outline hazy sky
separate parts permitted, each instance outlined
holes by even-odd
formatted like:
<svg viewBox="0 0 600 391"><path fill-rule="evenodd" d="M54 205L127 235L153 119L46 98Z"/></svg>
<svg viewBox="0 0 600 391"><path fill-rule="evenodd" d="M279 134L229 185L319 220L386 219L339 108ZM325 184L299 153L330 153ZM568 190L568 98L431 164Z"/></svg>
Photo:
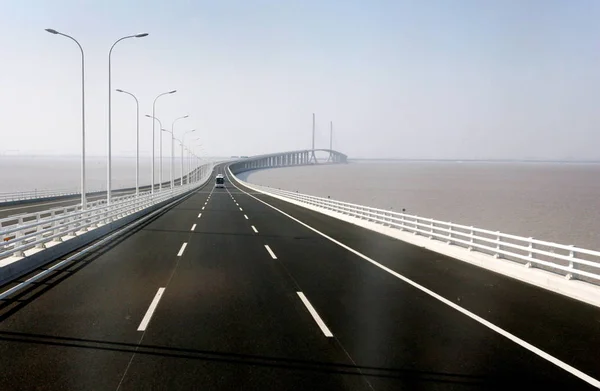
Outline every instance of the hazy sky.
<svg viewBox="0 0 600 391"><path fill-rule="evenodd" d="M354 157L600 159L600 0L478 0L352 1L304 0L166 1L0 0L1 50L0 81L0 153L27 152L54 154L78 154L80 150L80 53L73 41L43 31L51 27L79 39L86 53L87 147L89 155L105 155L107 148L108 49L118 37L148 31L149 37L122 41L113 52L113 87L135 92L141 102L141 149L146 156L151 150L151 121L142 115L150 112L154 95L174 88L178 93L159 99L157 115L169 129L174 118L189 113L190 118L177 122L175 133L195 128L208 155L249 155L310 147L312 112L317 114L317 146L328 146L330 119L334 124L334 147ZM135 105L131 97L113 92L113 154L133 156L135 148ZM164 133L166 154L171 136Z"/></svg>

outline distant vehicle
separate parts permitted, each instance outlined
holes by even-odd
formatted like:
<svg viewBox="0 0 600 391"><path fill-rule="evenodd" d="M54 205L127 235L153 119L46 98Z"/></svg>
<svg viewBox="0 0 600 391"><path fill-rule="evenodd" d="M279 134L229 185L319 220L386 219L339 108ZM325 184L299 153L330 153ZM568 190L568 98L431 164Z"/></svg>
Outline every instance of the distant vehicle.
<svg viewBox="0 0 600 391"><path fill-rule="evenodd" d="M218 174L216 177L216 182L215 187L218 188L224 188L224 177L222 174Z"/></svg>
<svg viewBox="0 0 600 391"><path fill-rule="evenodd" d="M241 156L241 158L246 159L250 157L247 156Z"/></svg>

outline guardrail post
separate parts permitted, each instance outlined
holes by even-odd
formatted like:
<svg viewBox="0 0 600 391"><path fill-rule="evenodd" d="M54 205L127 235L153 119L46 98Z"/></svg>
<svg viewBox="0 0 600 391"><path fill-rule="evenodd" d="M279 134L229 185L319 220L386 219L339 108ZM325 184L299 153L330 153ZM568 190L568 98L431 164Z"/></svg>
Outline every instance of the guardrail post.
<svg viewBox="0 0 600 391"><path fill-rule="evenodd" d="M568 255L570 259L568 267L572 270L577 270L579 265L577 263L573 262L573 258L575 258L576 254L574 250L573 251L574 245L570 245L569 255ZM568 280L578 279L577 278L573 273L566 273L568 274L564 277Z"/></svg>
<svg viewBox="0 0 600 391"><path fill-rule="evenodd" d="M433 236L435 225L433 220L430 220L430 232L429 239L433 239Z"/></svg>
<svg viewBox="0 0 600 391"><path fill-rule="evenodd" d="M501 250L501 246L500 244L501 240L500 231L496 231L497 235L496 236L496 242L497 240L496 246L496 250L499 251L494 254L494 258L501 258L501 254L498 252Z"/></svg>
<svg viewBox="0 0 600 391"><path fill-rule="evenodd" d="M15 233L15 238L17 238L17 239L23 236L23 232L24 231L20 230L16 232ZM16 256L24 256L24 252L21 250L17 250L19 251L15 251L13 255ZM15 242L14 246L15 248L19 247L23 245L23 241L22 240L18 240L20 241ZM23 224L23 220L21 216L19 219L19 225L21 225Z"/></svg>
<svg viewBox="0 0 600 391"><path fill-rule="evenodd" d="M534 250L535 249L533 241L533 237L529 237L529 243L528 247L529 249L528 253L528 257L532 259L535 258L535 253L531 250ZM525 264L525 266L528 268L534 268L535 266L535 264L530 261Z"/></svg>
<svg viewBox="0 0 600 391"><path fill-rule="evenodd" d="M447 223L449 228L448 229L448 240L445 242L450 245L452 245L453 244L452 239L453 236L452 235L453 227L451 222L449 222Z"/></svg>
<svg viewBox="0 0 600 391"><path fill-rule="evenodd" d="M43 243L38 243L35 248L42 249L46 248L45 244ZM43 226L41 224L38 224L36 228L36 232L38 232L43 229ZM38 234L37 236L36 234L36 241L39 240L43 239L43 235L42 234ZM39 223L40 219L40 213L37 213L36 215L36 219L38 223Z"/></svg>
<svg viewBox="0 0 600 391"><path fill-rule="evenodd" d="M468 248L468 251L473 251L474 238L473 237L474 233L473 232L473 226L470 226L469 235L470 237L469 242L470 244Z"/></svg>

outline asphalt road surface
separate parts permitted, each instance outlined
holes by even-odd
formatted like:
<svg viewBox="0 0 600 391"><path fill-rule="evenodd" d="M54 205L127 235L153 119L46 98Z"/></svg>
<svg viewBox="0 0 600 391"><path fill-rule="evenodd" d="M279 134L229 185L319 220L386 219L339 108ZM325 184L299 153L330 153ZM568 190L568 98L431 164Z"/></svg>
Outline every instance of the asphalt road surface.
<svg viewBox="0 0 600 391"><path fill-rule="evenodd" d="M593 389L592 385L600 376L597 353L600 349L600 311L594 307L305 209L253 192L226 179L225 189L214 189L212 183L135 230L0 302L0 390L144 390L189 389L214 390L380 390L567 389ZM0 293L18 282L0 288ZM222 165L214 173L224 173Z"/></svg>

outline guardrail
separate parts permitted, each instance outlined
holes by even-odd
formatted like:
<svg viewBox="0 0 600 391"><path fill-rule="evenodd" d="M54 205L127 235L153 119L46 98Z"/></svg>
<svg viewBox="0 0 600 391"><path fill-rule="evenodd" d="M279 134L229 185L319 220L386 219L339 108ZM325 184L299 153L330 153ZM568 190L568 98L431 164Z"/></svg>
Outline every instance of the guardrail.
<svg viewBox="0 0 600 391"><path fill-rule="evenodd" d="M596 284L600 283L600 252L570 245L566 245L493 231L396 212L283 190L248 183L236 177L236 180L253 190L325 211L332 212L385 226L416 235L420 235L452 245L464 247L469 251L474 251L521 263L526 267L543 269L563 275L567 279L578 279Z"/></svg>
<svg viewBox="0 0 600 391"><path fill-rule="evenodd" d="M73 196L81 194L79 190L69 189L40 190L35 189L31 191L11 192L6 192L0 193L0 203L18 201L42 198L62 197L67 196ZM98 189L99 190L91 190L85 193L92 193L106 191Z"/></svg>
<svg viewBox="0 0 600 391"><path fill-rule="evenodd" d="M108 206L105 199L89 202L86 209L82 210L80 205L76 205L59 208L55 208L39 212L27 213L0 219L0 260L12 256L20 257L25 256L25 251L35 248L43 248L52 241L60 242L69 236L75 236L79 233L93 229L172 198L176 197L205 183L210 177L214 166L212 162L200 166L197 170L204 174L198 181L157 192L153 194L149 191L137 195L133 193L113 198L112 203Z"/></svg>

